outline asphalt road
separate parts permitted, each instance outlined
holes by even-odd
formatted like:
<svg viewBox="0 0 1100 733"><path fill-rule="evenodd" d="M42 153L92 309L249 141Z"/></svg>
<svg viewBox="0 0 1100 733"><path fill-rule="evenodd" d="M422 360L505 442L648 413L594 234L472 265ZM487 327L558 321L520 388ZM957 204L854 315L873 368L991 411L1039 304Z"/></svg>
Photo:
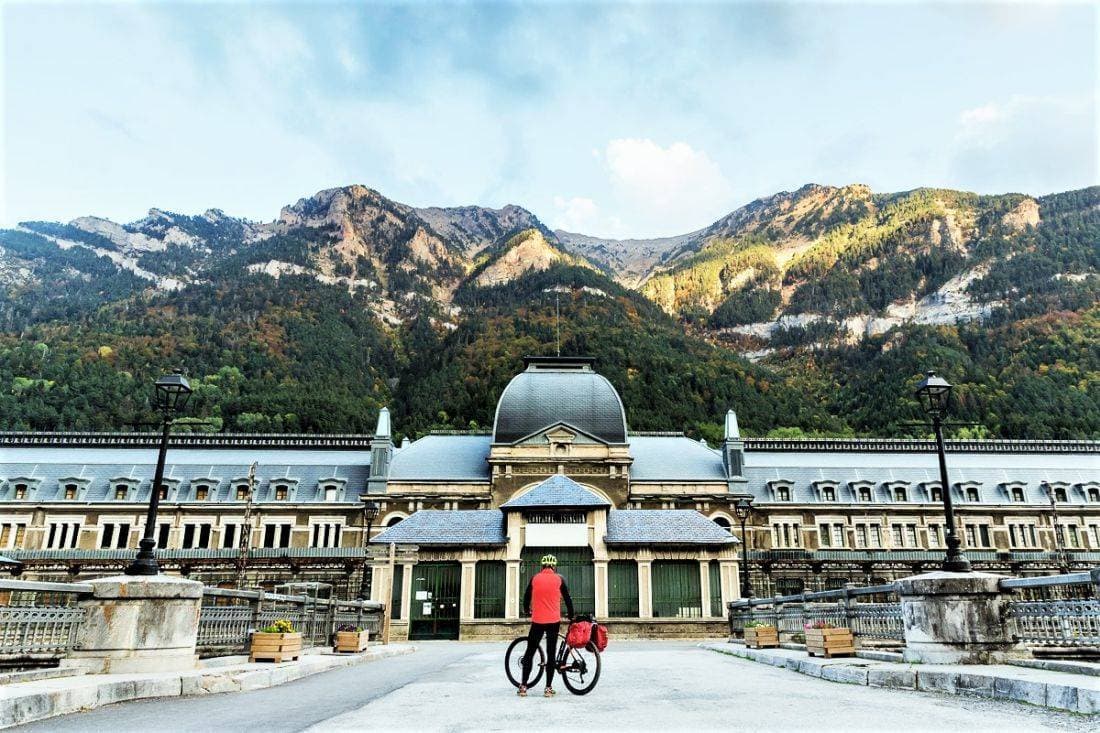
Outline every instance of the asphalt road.
<svg viewBox="0 0 1100 733"><path fill-rule="evenodd" d="M600 685L586 697L573 697L558 683L558 697L544 700L535 690L531 697L519 699L503 675L503 644L420 643L416 653L321 674L271 689L253 692L125 703L26 726L22 730L57 731L278 731L389 730L426 731L539 730L572 731L614 730L643 731L705 730L788 731L967 731L1100 731L1100 720L1011 703L838 684L700 649L688 642L613 642L605 654Z"/></svg>

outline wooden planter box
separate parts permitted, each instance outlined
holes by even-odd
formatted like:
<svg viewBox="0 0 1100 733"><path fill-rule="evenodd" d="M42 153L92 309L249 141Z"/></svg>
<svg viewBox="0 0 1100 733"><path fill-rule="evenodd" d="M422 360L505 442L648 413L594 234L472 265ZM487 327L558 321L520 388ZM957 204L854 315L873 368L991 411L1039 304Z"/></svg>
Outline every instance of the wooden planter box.
<svg viewBox="0 0 1100 733"><path fill-rule="evenodd" d="M780 646L777 627L771 626L764 626L762 627L748 627L744 628L744 638L746 646L757 649L768 648L777 648Z"/></svg>
<svg viewBox="0 0 1100 733"><path fill-rule="evenodd" d="M847 656L855 654L854 638L850 628L830 628L816 629L806 628L805 633L806 652L811 656L821 656L828 658L836 656Z"/></svg>
<svg viewBox="0 0 1100 733"><path fill-rule="evenodd" d="M281 662L299 659L302 647L302 633L277 633L253 632L251 640L250 657L249 662L264 661Z"/></svg>
<svg viewBox="0 0 1100 733"><path fill-rule="evenodd" d="M365 630L361 632L352 632L340 631L336 632L335 639L334 651L340 653L356 653L361 652L367 649L369 632Z"/></svg>

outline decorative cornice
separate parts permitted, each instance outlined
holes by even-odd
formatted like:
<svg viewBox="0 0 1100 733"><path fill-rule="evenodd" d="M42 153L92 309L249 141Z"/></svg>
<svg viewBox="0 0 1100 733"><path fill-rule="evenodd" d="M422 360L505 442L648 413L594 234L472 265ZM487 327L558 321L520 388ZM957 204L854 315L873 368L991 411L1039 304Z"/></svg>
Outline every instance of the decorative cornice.
<svg viewBox="0 0 1100 733"><path fill-rule="evenodd" d="M172 433L169 446L180 448L267 448L284 450L337 449L366 451L370 449L371 435L359 434L267 434L245 433ZM935 453L935 442L929 440L884 438L822 438L800 439L744 438L745 450L752 452L885 452ZM26 432L0 432L0 446L16 447L131 448L157 448L161 436L155 432ZM1100 453L1100 441L1082 440L947 440L946 447L948 453ZM432 435L489 435L481 431L431 431ZM682 436L673 432L634 432L631 436Z"/></svg>

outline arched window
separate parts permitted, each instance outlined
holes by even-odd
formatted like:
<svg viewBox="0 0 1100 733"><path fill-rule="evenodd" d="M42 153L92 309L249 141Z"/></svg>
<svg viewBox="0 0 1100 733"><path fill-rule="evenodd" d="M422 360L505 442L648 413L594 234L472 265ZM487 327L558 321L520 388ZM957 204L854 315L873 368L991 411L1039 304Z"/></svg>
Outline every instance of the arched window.
<svg viewBox="0 0 1100 733"><path fill-rule="evenodd" d="M405 519L405 517L399 516L392 516L386 523L386 527L392 527Z"/></svg>
<svg viewBox="0 0 1100 733"><path fill-rule="evenodd" d="M714 523L723 528L727 530L727 531L731 529L731 524L730 520L723 516L714 516L713 519Z"/></svg>

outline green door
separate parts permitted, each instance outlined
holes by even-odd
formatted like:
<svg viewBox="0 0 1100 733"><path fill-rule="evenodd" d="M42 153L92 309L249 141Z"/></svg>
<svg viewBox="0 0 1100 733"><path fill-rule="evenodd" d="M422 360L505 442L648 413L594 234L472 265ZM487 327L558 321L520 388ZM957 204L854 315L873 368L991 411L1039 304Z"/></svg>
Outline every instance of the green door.
<svg viewBox="0 0 1100 733"><path fill-rule="evenodd" d="M412 567L412 591L409 636L409 640L431 640L436 639L457 640L459 636L459 610L461 583L460 563L421 563Z"/></svg>
<svg viewBox="0 0 1100 733"><path fill-rule="evenodd" d="M625 618L637 618L639 613L638 572L636 562L629 560L614 560L609 562L608 591L608 612L610 617Z"/></svg>
<svg viewBox="0 0 1100 733"><path fill-rule="evenodd" d="M574 612L592 614L595 610L595 593L593 556L590 548L568 547L570 548L524 548L522 555L520 586L521 599L531 577L541 570L540 559L545 554L552 554L558 559L557 572L563 576L574 604ZM564 618L564 602L562 612Z"/></svg>
<svg viewBox="0 0 1100 733"><path fill-rule="evenodd" d="M698 618L702 616L699 562L693 561L655 561L652 566L652 587L653 613L655 617L682 618Z"/></svg>

